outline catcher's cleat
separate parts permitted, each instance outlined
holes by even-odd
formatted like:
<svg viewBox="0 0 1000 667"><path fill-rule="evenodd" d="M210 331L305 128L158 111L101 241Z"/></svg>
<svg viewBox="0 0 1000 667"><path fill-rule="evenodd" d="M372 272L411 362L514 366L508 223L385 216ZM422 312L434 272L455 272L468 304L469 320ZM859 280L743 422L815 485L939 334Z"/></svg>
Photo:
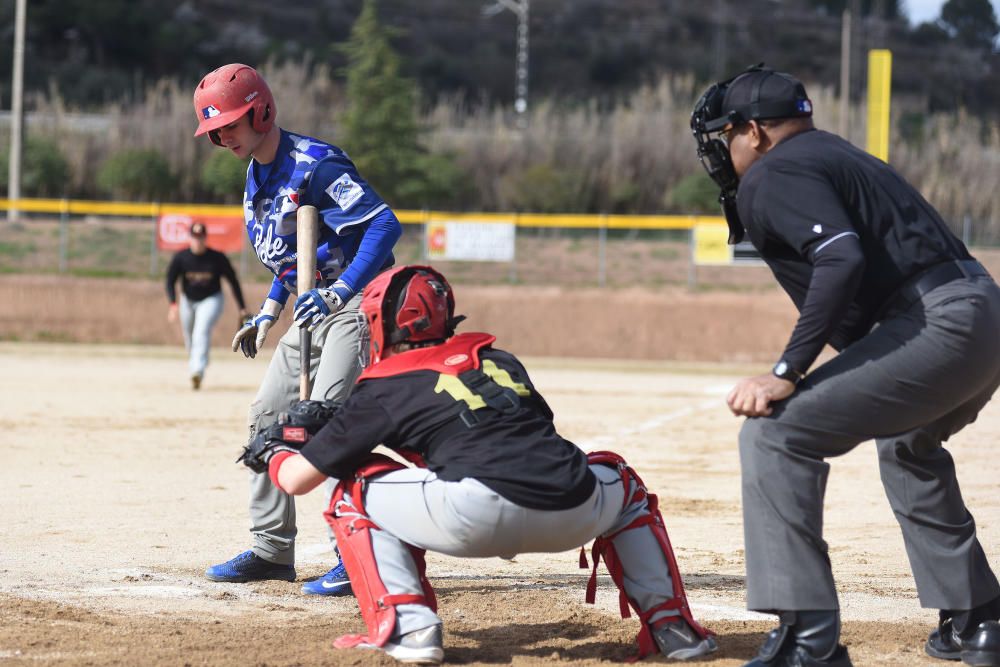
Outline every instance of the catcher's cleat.
<svg viewBox="0 0 1000 667"><path fill-rule="evenodd" d="M960 661L974 667L1000 667L1000 621L987 621L979 624L969 636L963 639L954 628L951 619L944 619L936 630L931 633L925 645L925 651L929 656L946 660Z"/></svg>
<svg viewBox="0 0 1000 667"><path fill-rule="evenodd" d="M345 596L353 594L346 570L342 562L340 562L326 574L312 581L306 582L302 587L302 592L306 594L330 596Z"/></svg>
<svg viewBox="0 0 1000 667"><path fill-rule="evenodd" d="M685 660L704 656L717 650L718 646L713 637L709 636L703 639L679 616L670 618L657 627L651 627L652 635L662 655L670 659Z"/></svg>
<svg viewBox="0 0 1000 667"><path fill-rule="evenodd" d="M380 647L366 643L359 644L357 648L380 650L399 661L404 663L437 665L442 663L444 656L442 636L442 624L437 624L418 630L409 632L399 637L389 639L385 645Z"/></svg>
<svg viewBox="0 0 1000 667"><path fill-rule="evenodd" d="M256 555L251 549L240 554L227 562L211 566L205 571L205 576L212 581L231 583L242 583L261 580L273 580L294 581L296 577L294 566L273 563Z"/></svg>

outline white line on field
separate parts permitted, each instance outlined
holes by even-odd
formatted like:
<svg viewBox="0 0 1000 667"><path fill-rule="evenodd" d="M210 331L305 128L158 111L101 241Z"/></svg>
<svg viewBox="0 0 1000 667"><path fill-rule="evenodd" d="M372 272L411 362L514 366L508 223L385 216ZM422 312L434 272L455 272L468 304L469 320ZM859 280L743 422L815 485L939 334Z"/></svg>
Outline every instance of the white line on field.
<svg viewBox="0 0 1000 667"><path fill-rule="evenodd" d="M720 406L717 398L709 401L704 401L693 406L687 406L642 422L634 426L625 428L613 434L600 436L575 443L582 449L590 450L607 446L620 441L627 437L654 430L670 422L690 415L696 412Z"/></svg>

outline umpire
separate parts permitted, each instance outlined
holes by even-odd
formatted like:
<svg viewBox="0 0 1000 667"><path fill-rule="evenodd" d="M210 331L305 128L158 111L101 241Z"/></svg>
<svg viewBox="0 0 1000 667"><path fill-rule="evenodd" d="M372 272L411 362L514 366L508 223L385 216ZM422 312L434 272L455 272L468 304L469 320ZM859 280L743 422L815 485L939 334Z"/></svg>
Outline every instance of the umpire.
<svg viewBox="0 0 1000 667"><path fill-rule="evenodd" d="M952 457L941 443L973 421L1000 384L1000 289L928 203L890 167L839 137L813 128L811 103L800 81L760 65L710 88L696 106L691 122L703 164L720 187L732 242L739 242L744 231L801 313L783 354L771 373L741 380L726 398L732 413L748 417L740 432L748 609L779 615L780 623L748 666L852 665L846 648L839 644L839 605L822 528L828 457L843 455L868 439L876 441L882 482L900 526L922 606L941 610L939 628L931 633L924 650L933 657L982 666L1000 666L1000 588L976 535L975 522L962 500ZM808 371L826 343L840 352L834 359Z"/></svg>

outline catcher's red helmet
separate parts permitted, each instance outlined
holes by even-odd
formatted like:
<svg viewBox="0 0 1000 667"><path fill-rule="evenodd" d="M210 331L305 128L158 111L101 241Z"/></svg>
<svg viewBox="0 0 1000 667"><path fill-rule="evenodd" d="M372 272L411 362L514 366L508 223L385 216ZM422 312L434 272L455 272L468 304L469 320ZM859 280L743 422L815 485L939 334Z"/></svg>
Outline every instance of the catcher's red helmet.
<svg viewBox="0 0 1000 667"><path fill-rule="evenodd" d="M369 365L377 363L392 354L391 347L400 343L428 343L443 342L453 335L455 327L464 317L454 317L455 304L452 289L443 275L429 266L409 265L387 271L376 277L365 290L360 308L367 320L370 339Z"/></svg>
<svg viewBox="0 0 1000 667"><path fill-rule="evenodd" d="M223 66L207 74L198 85L192 99L199 122L195 137L209 132L210 139L217 145L221 144L215 131L250 112L253 130L264 134L273 126L276 116L276 106L272 94L265 81L256 70L246 65L237 63Z"/></svg>

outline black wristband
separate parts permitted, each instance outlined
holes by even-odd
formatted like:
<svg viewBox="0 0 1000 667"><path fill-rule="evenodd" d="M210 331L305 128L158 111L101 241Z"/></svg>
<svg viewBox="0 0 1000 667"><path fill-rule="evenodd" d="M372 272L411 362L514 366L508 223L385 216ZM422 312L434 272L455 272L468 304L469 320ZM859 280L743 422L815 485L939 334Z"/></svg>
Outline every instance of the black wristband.
<svg viewBox="0 0 1000 667"><path fill-rule="evenodd" d="M772 373L777 377L789 381L797 385L805 375L796 370L782 358L773 368Z"/></svg>

